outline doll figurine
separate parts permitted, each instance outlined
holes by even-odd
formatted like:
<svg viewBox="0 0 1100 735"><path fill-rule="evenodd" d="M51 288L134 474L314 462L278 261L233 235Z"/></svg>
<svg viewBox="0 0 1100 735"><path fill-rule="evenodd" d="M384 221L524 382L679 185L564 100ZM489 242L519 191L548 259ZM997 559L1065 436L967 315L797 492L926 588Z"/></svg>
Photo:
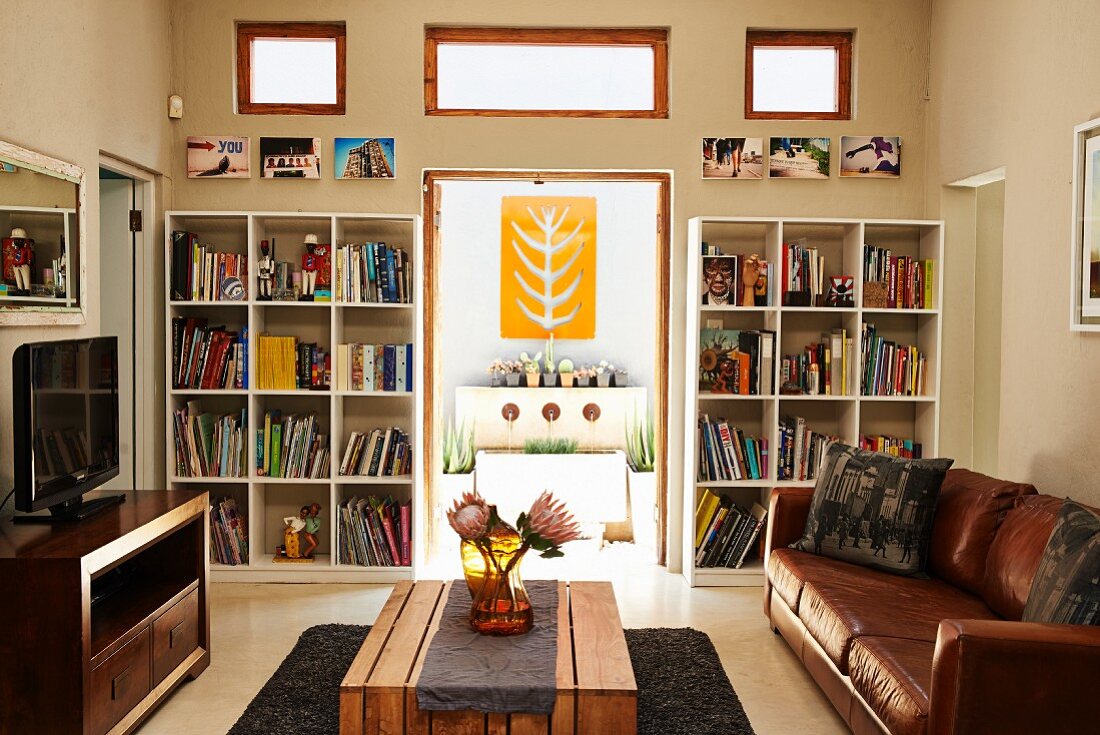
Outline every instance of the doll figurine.
<svg viewBox="0 0 1100 735"><path fill-rule="evenodd" d="M742 306L755 306L755 294L757 282L761 272L760 259L756 253L747 258L743 266L742 276L743 292L741 303Z"/></svg>
<svg viewBox="0 0 1100 735"><path fill-rule="evenodd" d="M257 269L259 291L258 300L270 301L272 297L272 289L273 259L270 253L270 247L267 240L262 240L260 246L261 256L258 260Z"/></svg>
<svg viewBox="0 0 1100 735"><path fill-rule="evenodd" d="M306 251L301 260L302 272L302 300L311 301L313 297L320 263L316 251L318 240L316 235L311 234L306 236L304 244Z"/></svg>
<svg viewBox="0 0 1100 735"><path fill-rule="evenodd" d="M309 506L302 506L298 516L289 516L284 518L284 544L281 550L283 556L292 559L303 558L301 546L302 536L301 532L306 528Z"/></svg>
<svg viewBox="0 0 1100 735"><path fill-rule="evenodd" d="M313 553L319 544L318 537L320 526L319 513L322 507L317 503L312 503L311 505L302 507L302 511L307 514L304 519L305 525L302 536L304 540L304 548L301 556L312 559Z"/></svg>
<svg viewBox="0 0 1100 735"><path fill-rule="evenodd" d="M13 228L10 238L3 239L3 253L4 279L9 285L14 286L13 295L24 295L29 294L31 286L31 270L34 258L33 246L35 242L27 237L26 231L21 228Z"/></svg>

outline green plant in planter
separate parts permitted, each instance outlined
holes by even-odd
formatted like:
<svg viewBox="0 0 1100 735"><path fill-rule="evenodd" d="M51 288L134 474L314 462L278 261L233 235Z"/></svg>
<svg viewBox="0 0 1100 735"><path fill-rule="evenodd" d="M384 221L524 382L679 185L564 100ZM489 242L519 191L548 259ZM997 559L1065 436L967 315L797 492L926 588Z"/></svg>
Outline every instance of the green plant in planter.
<svg viewBox="0 0 1100 735"><path fill-rule="evenodd" d="M532 438L526 440L524 444L524 454L575 454L577 451L577 443L574 439L560 438Z"/></svg>
<svg viewBox="0 0 1100 735"><path fill-rule="evenodd" d="M654 427L651 415L647 413L641 416L635 415L632 421L628 422L626 426L626 449L629 463L635 472L653 472L655 463L654 444Z"/></svg>
<svg viewBox="0 0 1100 735"><path fill-rule="evenodd" d="M473 424L467 429L464 419L456 431L453 419L449 419L444 427L442 446L443 454L443 474L468 474L473 472L475 457Z"/></svg>

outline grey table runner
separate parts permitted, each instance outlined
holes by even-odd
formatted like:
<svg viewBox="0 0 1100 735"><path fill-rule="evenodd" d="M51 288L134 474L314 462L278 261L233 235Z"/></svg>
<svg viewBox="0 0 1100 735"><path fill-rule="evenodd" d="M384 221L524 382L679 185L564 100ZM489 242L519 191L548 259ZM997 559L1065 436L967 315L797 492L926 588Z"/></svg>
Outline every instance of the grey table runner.
<svg viewBox="0 0 1100 735"><path fill-rule="evenodd" d="M439 628L431 642L416 687L419 709L448 711L470 709L483 712L549 714L553 712L556 693L558 582L546 580L524 582L535 613L534 628L525 635L503 637L482 635L471 629L468 621L471 599L464 580L456 580L451 587Z"/></svg>

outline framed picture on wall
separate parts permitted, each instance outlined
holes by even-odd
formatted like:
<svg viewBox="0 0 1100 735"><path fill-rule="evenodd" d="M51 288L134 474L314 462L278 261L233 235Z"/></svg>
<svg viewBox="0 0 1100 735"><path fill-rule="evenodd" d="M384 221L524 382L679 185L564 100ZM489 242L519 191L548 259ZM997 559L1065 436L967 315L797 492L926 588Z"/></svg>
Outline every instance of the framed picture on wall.
<svg viewBox="0 0 1100 735"><path fill-rule="evenodd" d="M769 178L822 179L827 179L830 175L830 138L818 137L809 138L783 137L771 137L769 147L770 153L768 167Z"/></svg>
<svg viewBox="0 0 1100 735"><path fill-rule="evenodd" d="M334 143L334 171L336 179L393 179L396 175L394 145L394 138L335 138Z"/></svg>
<svg viewBox="0 0 1100 735"><path fill-rule="evenodd" d="M759 180L763 178L764 166L764 138L702 138L702 178L707 179L724 179Z"/></svg>
<svg viewBox="0 0 1100 735"><path fill-rule="evenodd" d="M260 137L261 178L279 178L320 179L320 139L304 137Z"/></svg>
<svg viewBox="0 0 1100 735"><path fill-rule="evenodd" d="M1100 331L1100 219L1100 127L1100 117L1074 127L1072 234L1071 329L1077 331Z"/></svg>
<svg viewBox="0 0 1100 735"><path fill-rule="evenodd" d="M901 163L900 159L901 141L900 137L874 136L841 136L840 177L880 178L899 178L901 171Z"/></svg>

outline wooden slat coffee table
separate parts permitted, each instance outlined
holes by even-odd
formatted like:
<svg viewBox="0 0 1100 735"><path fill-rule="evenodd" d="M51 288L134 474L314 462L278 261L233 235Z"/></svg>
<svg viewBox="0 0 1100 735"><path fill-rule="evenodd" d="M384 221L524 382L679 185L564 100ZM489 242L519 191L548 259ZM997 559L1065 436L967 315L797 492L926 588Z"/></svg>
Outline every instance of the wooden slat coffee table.
<svg viewBox="0 0 1100 735"><path fill-rule="evenodd" d="M637 688L611 584L604 582L559 582L557 677L557 697L553 715L489 714L473 711L441 712L420 710L417 703L416 685L428 646L435 634L452 582L398 582L342 682L340 696L340 734L345 735L636 735Z"/></svg>

